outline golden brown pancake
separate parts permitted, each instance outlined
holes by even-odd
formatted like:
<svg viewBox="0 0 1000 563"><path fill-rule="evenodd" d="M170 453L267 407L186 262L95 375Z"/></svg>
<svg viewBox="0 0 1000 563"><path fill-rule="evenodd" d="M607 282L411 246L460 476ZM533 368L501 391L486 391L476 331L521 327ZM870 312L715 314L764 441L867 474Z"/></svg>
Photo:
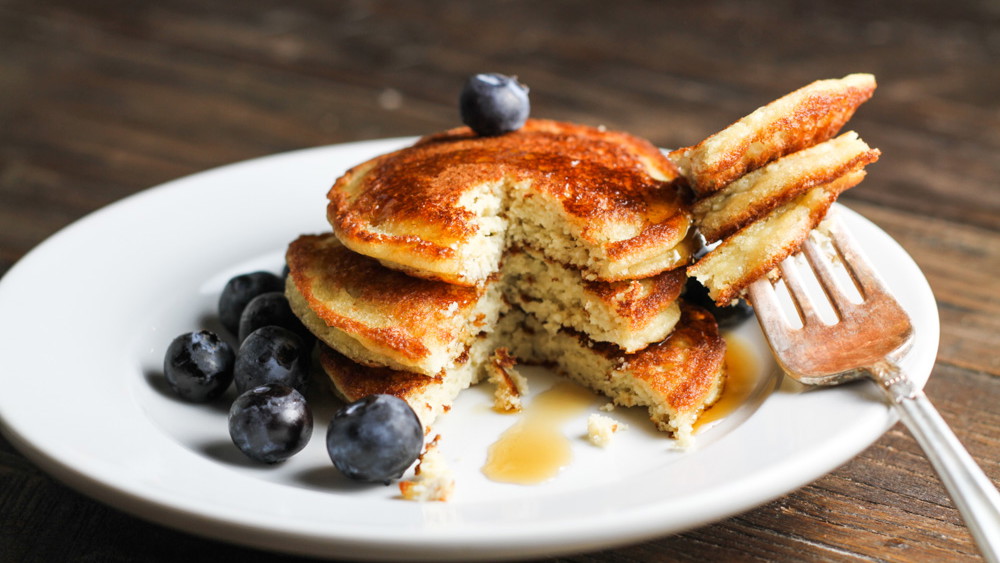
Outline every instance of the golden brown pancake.
<svg viewBox="0 0 1000 563"><path fill-rule="evenodd" d="M871 74L852 74L840 79L821 80L814 82L764 106L696 145L672 151L670 157L698 195L704 197L742 176L776 159L832 138L853 115L857 108L871 97L877 84Z"/></svg>
<svg viewBox="0 0 1000 563"><path fill-rule="evenodd" d="M502 277L482 287L469 287L412 277L345 248L331 232L324 235L305 235L290 244L286 257L290 272L285 291L294 312L319 339L359 363L383 366L434 376L454 362L481 332L490 332L505 305L501 291L509 302L520 303L555 328L564 325L632 352L665 337L676 323L680 311L675 302L686 279L683 269L664 272L646 279L615 282L594 282L583 280L579 271L545 259L538 251L521 248L510 252L502 267Z"/></svg>
<svg viewBox="0 0 1000 563"><path fill-rule="evenodd" d="M501 267L503 290L506 300L533 314L554 330L563 326L585 333L593 340L612 343L628 352L636 351L667 336L679 318L680 311L676 301L686 281L684 268L666 271L644 279L604 282L583 280L579 271L545 258L542 252L528 247L514 247L509 250Z"/></svg>
<svg viewBox="0 0 1000 563"><path fill-rule="evenodd" d="M352 402L374 394L389 394L404 400L412 407L423 424L426 432L437 417L450 409L455 399L462 390L479 381L486 363L486 357L493 348L493 341L485 336L480 338L454 363L434 376L430 377L408 371L378 366L368 366L357 363L322 343L318 343L320 364L330 380L335 393L345 401Z"/></svg>
<svg viewBox="0 0 1000 563"><path fill-rule="evenodd" d="M699 230L709 243L723 239L777 207L813 187L828 183L849 173L858 171L878 159L880 152L876 149L872 149L852 131L814 146L783 157L732 182L722 189L699 201L694 206L695 219Z"/></svg>
<svg viewBox="0 0 1000 563"><path fill-rule="evenodd" d="M494 284L481 287L464 287L412 277L384 267L376 261L349 251L330 233L323 235L305 235L290 243L286 256L289 272L286 293L293 311L318 338L358 362L392 367L434 376L453 364L481 332L492 330L502 304L498 287Z"/></svg>
<svg viewBox="0 0 1000 563"><path fill-rule="evenodd" d="M714 318L706 311L690 305L683 305L681 320L670 337L633 354L626 354L613 345L597 343L574 331L562 330L551 333L533 316L515 308L501 320L494 337L482 339L474 344L466 361L436 377L427 377L389 368L361 366L323 345L320 352L321 364L339 395L346 400L352 401L374 393L392 394L408 402L428 427L438 415L449 410L458 393L483 375L475 368L488 365L487 349L498 343L508 346L517 357L523 361L550 365L571 379L607 396L620 406L646 406L651 418L658 428L673 435L682 446L690 443L694 423L700 413L718 398L725 378L725 341L720 335Z"/></svg>
<svg viewBox="0 0 1000 563"><path fill-rule="evenodd" d="M609 344L595 342L580 333L565 329L554 332L545 329L539 319L516 308L504 317L498 330L518 358L524 362L551 365L561 374L606 396L620 406L644 406L649 410L650 418L660 430L670 433L684 446L690 443L694 423L702 411L719 398L725 377L725 342L719 333L716 321L708 312L693 305L681 304L681 318L670 336L630 355ZM522 327L511 331L508 326Z"/></svg>
<svg viewBox="0 0 1000 563"><path fill-rule="evenodd" d="M697 278L709 291L709 295L720 306L728 305L739 297L742 291L754 281L767 275L782 261L799 249L811 230L820 223L839 194L860 182L866 173L859 169L831 182L813 188L789 202L784 204L730 236L687 269L688 275Z"/></svg>
<svg viewBox="0 0 1000 563"><path fill-rule="evenodd" d="M673 183L678 174L670 161L648 142L623 133L551 121L530 120L521 130L496 137L478 137L465 127L424 138L411 147L372 159L349 170L329 191L328 218L338 238L350 249L417 276L463 285L480 285L496 272L508 242L541 248L549 258L579 268L586 279L617 280L645 277L686 264L691 252L689 201Z"/></svg>
<svg viewBox="0 0 1000 563"><path fill-rule="evenodd" d="M709 295L720 305L730 304L752 281L771 274L773 267L798 250L810 231L818 225L840 193L860 183L865 176L864 167L878 159L880 152L871 148L852 131L831 139L863 102L870 98L875 88L874 76L854 73L841 79L816 81L754 111L727 128L696 145L669 154L698 194L693 208L696 230L709 242L722 242L686 270L709 289Z"/></svg>
<svg viewBox="0 0 1000 563"><path fill-rule="evenodd" d="M373 393L390 393L410 402L426 426L449 407L459 391L482 378L494 349L509 347L518 359L550 364L622 405L647 405L657 426L687 442L695 417L718 396L724 376L724 345L713 319L703 311L687 307L682 315L677 299L686 279L684 269L693 246L689 194L678 184L675 167L651 144L628 135L550 121L532 120L519 132L484 139L463 128L424 138L412 147L362 163L343 176L330 191L328 213L334 234L302 237L288 247L289 280L286 291L294 311L322 341L321 362L340 396L351 401Z"/></svg>

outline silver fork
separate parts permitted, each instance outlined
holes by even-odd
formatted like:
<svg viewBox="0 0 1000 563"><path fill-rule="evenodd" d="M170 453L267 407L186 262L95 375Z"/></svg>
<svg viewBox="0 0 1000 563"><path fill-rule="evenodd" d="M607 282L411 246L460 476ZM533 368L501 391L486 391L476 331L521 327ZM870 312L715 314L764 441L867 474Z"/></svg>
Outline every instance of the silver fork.
<svg viewBox="0 0 1000 563"><path fill-rule="evenodd" d="M781 275L802 324L800 329L787 319L772 282L765 278L750 285L748 298L779 364L793 378L808 385L834 385L864 377L872 379L885 394L930 460L963 517L984 558L993 563L1000 561L1000 494L962 445L921 390L901 370L896 363L911 346L914 330L908 316L861 252L857 244L837 218L831 217L823 223L831 242L831 248L823 248L810 237L802 251L837 318L835 325L824 324L794 260L788 259L780 265ZM831 264L838 259L862 296L858 304L841 288Z"/></svg>

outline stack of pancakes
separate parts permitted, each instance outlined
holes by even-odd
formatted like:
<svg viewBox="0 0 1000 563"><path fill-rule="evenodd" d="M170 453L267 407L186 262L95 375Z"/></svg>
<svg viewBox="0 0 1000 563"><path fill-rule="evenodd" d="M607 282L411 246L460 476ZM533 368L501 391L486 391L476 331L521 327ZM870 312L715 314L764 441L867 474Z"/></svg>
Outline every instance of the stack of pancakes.
<svg viewBox="0 0 1000 563"><path fill-rule="evenodd" d="M479 137L465 127L423 138L412 146L357 165L338 180L329 192L328 216L333 232L300 237L288 247L289 275L286 291L294 311L320 341L320 361L339 395L351 401L373 393L390 393L407 400L427 427L450 406L458 392L482 378L492 357L508 353L522 362L544 364L626 406L646 405L655 424L685 442L699 413L719 396L724 376L725 344L710 313L679 301L695 240L689 193L672 162L648 142L622 133L544 120L530 120L521 130L495 137Z"/></svg>
<svg viewBox="0 0 1000 563"><path fill-rule="evenodd" d="M872 75L856 74L839 79L818 81L770 103L696 145L664 155L646 141L621 133L551 121L529 120L521 130L495 137L479 137L465 127L426 137L409 147L359 164L340 177L328 193L331 233L302 236L288 248L289 276L286 293L295 312L320 341L320 359L338 394L350 402L374 393L390 393L408 401L426 426L448 409L460 391L484 378L489 366L517 361L547 365L625 406L646 405L655 424L684 444L689 442L696 417L719 396L725 375L725 345L712 315L679 299L688 276L699 279L719 306L735 300L752 281L772 273L776 265L798 249L841 192L859 183L879 154L852 132L835 136L876 87ZM703 241L716 245L693 265L688 265Z"/></svg>
<svg viewBox="0 0 1000 563"><path fill-rule="evenodd" d="M798 250L810 231L818 225L840 193L860 183L865 175L864 167L878 159L880 152L870 147L853 131L834 137L861 105L871 97L877 84L871 74L852 74L843 78L817 81L768 104L694 146L676 150L669 155L693 188L697 199L693 208L697 228L709 243L720 243L687 271L704 284L717 304L724 305L736 299L751 282L772 272L777 264Z"/></svg>

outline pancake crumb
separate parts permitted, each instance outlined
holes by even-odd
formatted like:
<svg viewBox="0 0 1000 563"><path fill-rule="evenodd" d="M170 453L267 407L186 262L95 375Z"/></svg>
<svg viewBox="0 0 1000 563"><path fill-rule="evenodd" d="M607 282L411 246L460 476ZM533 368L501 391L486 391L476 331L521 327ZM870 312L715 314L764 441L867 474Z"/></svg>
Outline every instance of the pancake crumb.
<svg viewBox="0 0 1000 563"><path fill-rule="evenodd" d="M608 446L614 434L619 431L627 429L627 425L619 422L607 416L594 413L589 416L587 424L588 432L588 439L593 445L604 448Z"/></svg>
<svg viewBox="0 0 1000 563"><path fill-rule="evenodd" d="M516 364L516 360L507 348L497 348L487 364L488 380L495 385L494 401L494 408L499 411L508 413L519 412L522 407L522 396L528 393L528 384L527 379L516 371L513 366Z"/></svg>
<svg viewBox="0 0 1000 563"><path fill-rule="evenodd" d="M445 502L450 499L454 491L455 483L454 474L438 450L440 435L436 435L434 439L429 443L420 457L413 478L398 482L403 499L422 502L432 501Z"/></svg>

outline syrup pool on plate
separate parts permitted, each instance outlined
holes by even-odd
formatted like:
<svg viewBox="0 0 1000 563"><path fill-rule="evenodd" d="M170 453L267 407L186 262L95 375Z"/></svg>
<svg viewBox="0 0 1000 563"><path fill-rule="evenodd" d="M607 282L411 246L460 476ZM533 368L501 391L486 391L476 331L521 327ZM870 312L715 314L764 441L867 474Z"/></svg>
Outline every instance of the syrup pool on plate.
<svg viewBox="0 0 1000 563"><path fill-rule="evenodd" d="M583 387L564 380L541 393L525 407L520 420L502 434L489 448L486 462L482 469L483 475L496 482L529 485L543 483L553 478L572 461L572 441L562 432L562 427L573 418L584 413L594 401L595 395ZM701 415L695 425L696 432L726 418L746 402L757 386L760 375L759 365L748 343L733 335L727 335L726 369L727 377L721 397Z"/></svg>
<svg viewBox="0 0 1000 563"><path fill-rule="evenodd" d="M501 435L499 439L489 447L486 463L481 471L490 479L497 482L527 485L542 483L557 475L572 459L571 442L562 431L564 424L584 412L594 402L595 396L588 390L573 383L564 381L539 394L524 408L519 421Z"/></svg>
<svg viewBox="0 0 1000 563"><path fill-rule="evenodd" d="M721 397L700 415L694 426L696 432L724 419L746 403L751 394L756 388L761 375L759 365L748 343L734 335L726 335L726 366L727 374Z"/></svg>

